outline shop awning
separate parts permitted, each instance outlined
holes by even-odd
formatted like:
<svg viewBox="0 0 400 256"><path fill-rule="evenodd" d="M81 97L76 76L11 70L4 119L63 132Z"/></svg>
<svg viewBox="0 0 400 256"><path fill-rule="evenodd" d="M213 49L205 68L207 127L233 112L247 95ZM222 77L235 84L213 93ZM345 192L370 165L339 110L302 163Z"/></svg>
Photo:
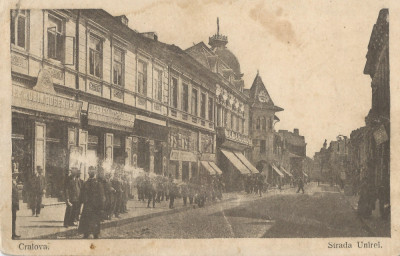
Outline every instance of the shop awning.
<svg viewBox="0 0 400 256"><path fill-rule="evenodd" d="M239 170L240 173L245 174L251 174L251 172L241 161L233 152L227 150L221 149L221 151L227 158L235 167L235 168Z"/></svg>
<svg viewBox="0 0 400 256"><path fill-rule="evenodd" d="M214 170L215 170L217 174L222 175L223 172L222 171L214 162L209 162L209 163Z"/></svg>
<svg viewBox="0 0 400 256"><path fill-rule="evenodd" d="M293 175L284 168L282 167L281 166L281 170L289 176L289 177L293 177Z"/></svg>
<svg viewBox="0 0 400 256"><path fill-rule="evenodd" d="M242 153L238 152L234 152L235 156L239 158L244 165L253 173L259 173L259 172L247 159Z"/></svg>
<svg viewBox="0 0 400 256"><path fill-rule="evenodd" d="M202 166L203 166L206 171L211 175L215 175L217 174L215 170L213 168L208 161L200 161Z"/></svg>
<svg viewBox="0 0 400 256"><path fill-rule="evenodd" d="M273 169L279 176L284 177L284 174L273 164L271 165Z"/></svg>
<svg viewBox="0 0 400 256"><path fill-rule="evenodd" d="M147 120L136 119L135 122L133 130L134 135L138 135L138 136L156 140L163 141L167 141L168 135L168 128L165 126L160 125L152 122L148 122Z"/></svg>

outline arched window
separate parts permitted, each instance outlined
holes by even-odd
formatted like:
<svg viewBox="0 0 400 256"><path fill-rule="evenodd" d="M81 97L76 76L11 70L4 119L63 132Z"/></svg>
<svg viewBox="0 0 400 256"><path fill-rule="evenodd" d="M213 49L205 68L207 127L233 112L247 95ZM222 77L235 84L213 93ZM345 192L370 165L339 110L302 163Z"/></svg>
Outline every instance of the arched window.
<svg viewBox="0 0 400 256"><path fill-rule="evenodd" d="M267 122L265 117L263 117L262 126L262 130L266 131Z"/></svg>
<svg viewBox="0 0 400 256"><path fill-rule="evenodd" d="M257 118L256 127L257 130L261 129L260 128L260 118Z"/></svg>

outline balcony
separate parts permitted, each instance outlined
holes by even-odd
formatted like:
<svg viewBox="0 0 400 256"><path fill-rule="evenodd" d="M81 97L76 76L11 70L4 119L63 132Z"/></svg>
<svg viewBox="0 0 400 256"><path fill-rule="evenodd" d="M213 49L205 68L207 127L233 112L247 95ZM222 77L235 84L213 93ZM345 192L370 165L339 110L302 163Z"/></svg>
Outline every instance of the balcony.
<svg viewBox="0 0 400 256"><path fill-rule="evenodd" d="M207 120L202 118L183 111L181 110L169 107L169 112L168 116L175 120L183 122L189 124L193 125L193 126L205 129L212 131L214 130L214 122Z"/></svg>
<svg viewBox="0 0 400 256"><path fill-rule="evenodd" d="M252 141L248 136L238 132L228 129L224 127L217 127L217 136L229 140L243 144L250 146L252 146Z"/></svg>

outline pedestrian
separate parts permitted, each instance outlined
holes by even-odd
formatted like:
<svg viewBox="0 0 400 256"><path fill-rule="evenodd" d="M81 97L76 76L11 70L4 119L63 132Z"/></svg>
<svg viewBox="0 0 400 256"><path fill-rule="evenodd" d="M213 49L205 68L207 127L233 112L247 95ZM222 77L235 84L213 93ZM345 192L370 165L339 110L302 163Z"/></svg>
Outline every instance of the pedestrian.
<svg viewBox="0 0 400 256"><path fill-rule="evenodd" d="M109 172L105 174L104 190L105 192L105 216L107 220L111 220L115 207L115 195L116 191L113 187L111 181L111 176L112 176L110 172Z"/></svg>
<svg viewBox="0 0 400 256"><path fill-rule="evenodd" d="M88 180L84 184L82 190L82 196L83 208L81 218L79 223L78 232L82 234L84 239L88 238L91 233L94 239L98 238L100 233L101 211L103 210L105 199L104 194L104 190L102 184L97 180L96 175L96 170L94 166L90 166L88 172L89 176Z"/></svg>
<svg viewBox="0 0 400 256"><path fill-rule="evenodd" d="M169 183L169 198L170 202L169 204L169 208L172 209L174 208L174 202L175 198L179 195L179 189L176 183L171 179Z"/></svg>
<svg viewBox="0 0 400 256"><path fill-rule="evenodd" d="M78 169L76 168L72 168L71 171L71 175L68 181L67 182L65 191L66 203L66 208L64 220L64 227L72 226L76 226L76 221L78 220L80 211L80 202L81 184L79 180L80 178L76 175L78 175Z"/></svg>
<svg viewBox="0 0 400 256"><path fill-rule="evenodd" d="M186 206L187 204L187 199L189 195L189 191L187 183L182 183L180 187L181 191L181 193L183 200L183 205Z"/></svg>
<svg viewBox="0 0 400 256"><path fill-rule="evenodd" d="M299 192L301 189L303 194L304 194L304 183L302 178L300 176L298 179L298 189L296 193L300 193Z"/></svg>
<svg viewBox="0 0 400 256"><path fill-rule="evenodd" d="M150 180L150 177L149 179L146 183L146 187L145 189L146 193L146 197L148 201L147 203L147 207L150 208L150 204L152 201L152 205L154 209L155 207L156 195L157 191L155 187L156 185L154 180Z"/></svg>
<svg viewBox="0 0 400 256"><path fill-rule="evenodd" d="M115 217L119 218L120 216L119 217L121 207L122 199L122 184L120 178L120 174L118 170L115 171L114 176L112 182L112 186L116 192L115 193L115 203L114 212Z"/></svg>
<svg viewBox="0 0 400 256"><path fill-rule="evenodd" d="M42 167L37 165L34 175L31 179L31 183L30 186L31 190L31 194L30 207L32 211L32 216L34 216L39 217L42 205L42 198L46 191L45 186L46 188L46 184L44 176L42 175L43 171Z"/></svg>
<svg viewBox="0 0 400 256"><path fill-rule="evenodd" d="M122 177L121 181L122 185L122 202L120 212L123 213L127 213L127 203L129 196L129 186L126 175L124 174Z"/></svg>
<svg viewBox="0 0 400 256"><path fill-rule="evenodd" d="M19 197L18 192L17 181L16 181L18 173L13 173L12 176L12 239L16 239L21 237L20 236L16 234L16 226L17 212L19 209Z"/></svg>
<svg viewBox="0 0 400 256"><path fill-rule="evenodd" d="M258 187L258 192L260 197L262 197L262 192L264 184L263 176L261 175L259 175L258 178L258 185L257 183Z"/></svg>

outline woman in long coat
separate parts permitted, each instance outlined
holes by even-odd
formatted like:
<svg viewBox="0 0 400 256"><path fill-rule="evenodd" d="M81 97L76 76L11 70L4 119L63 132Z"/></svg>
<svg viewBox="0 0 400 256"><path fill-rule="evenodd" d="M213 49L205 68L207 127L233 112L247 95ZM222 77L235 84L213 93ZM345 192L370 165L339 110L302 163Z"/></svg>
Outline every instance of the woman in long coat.
<svg viewBox="0 0 400 256"><path fill-rule="evenodd" d="M95 169L92 167L90 167L88 173L89 171L89 179L84 183L82 193L81 192L82 198L83 208L80 221L79 223L78 232L84 234L83 238L88 238L91 233L95 239L99 237L100 231L100 223L102 218L101 213L103 209L105 201L104 191L102 183L98 181L95 177Z"/></svg>

